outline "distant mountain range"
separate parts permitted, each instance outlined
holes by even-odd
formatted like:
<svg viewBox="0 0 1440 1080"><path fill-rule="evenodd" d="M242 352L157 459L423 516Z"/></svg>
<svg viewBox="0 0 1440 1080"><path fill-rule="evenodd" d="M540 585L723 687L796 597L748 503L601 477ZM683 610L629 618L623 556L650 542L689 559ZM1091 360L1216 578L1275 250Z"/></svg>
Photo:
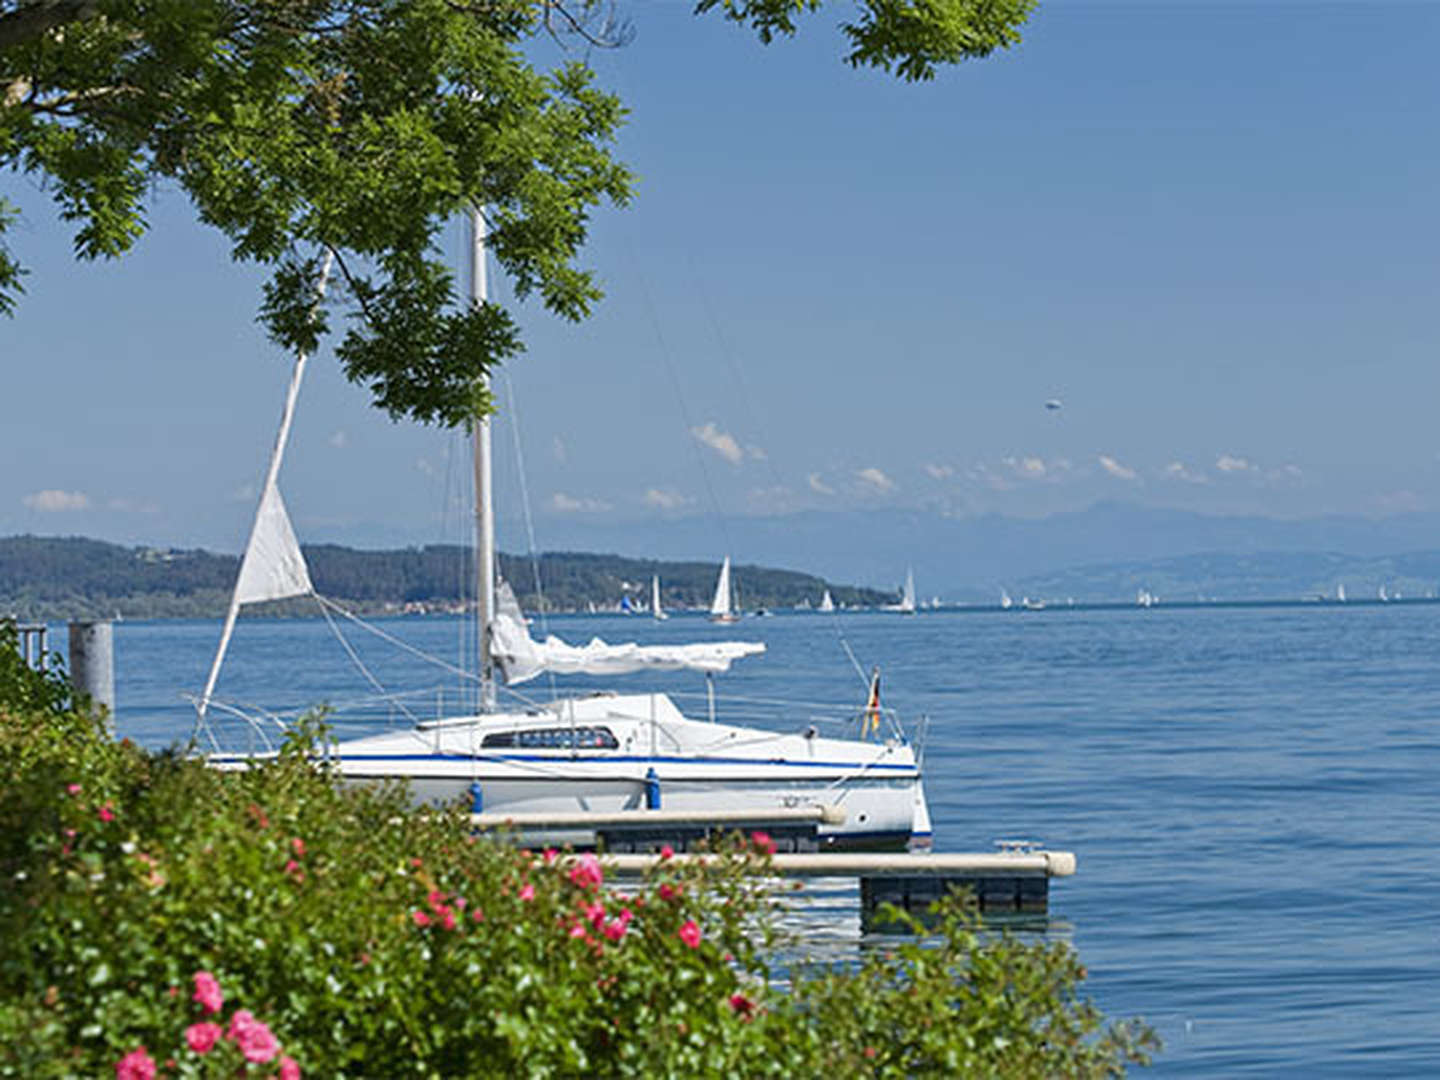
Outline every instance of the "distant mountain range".
<svg viewBox="0 0 1440 1080"><path fill-rule="evenodd" d="M1379 586L1389 573L1384 560L1400 558L1395 574L1435 588L1440 577L1424 571L1424 554L1440 548L1440 514L1410 514L1379 518L1335 516L1290 520L1260 517L1219 516L1106 501L1080 511L1027 519L991 515L963 518L919 511L816 512L782 516L726 518L724 531L732 552L767 564L797 566L830 579L859 582L889 591L896 589L912 566L920 596L968 602L995 599L1002 587L1017 595L1028 588L1116 601L1135 597L1129 575L1165 574L1166 592L1288 596L1334 588L1340 579ZM689 557L716 549L716 522L699 516L641 523L547 522L547 533L569 547L644 552L659 558Z"/></svg>

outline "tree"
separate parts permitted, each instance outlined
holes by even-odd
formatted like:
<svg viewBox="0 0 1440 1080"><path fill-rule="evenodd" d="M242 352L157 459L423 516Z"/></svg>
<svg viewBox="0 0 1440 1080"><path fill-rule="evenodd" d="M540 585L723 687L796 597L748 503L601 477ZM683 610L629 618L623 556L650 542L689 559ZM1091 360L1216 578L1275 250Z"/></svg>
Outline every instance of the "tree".
<svg viewBox="0 0 1440 1080"><path fill-rule="evenodd" d="M473 206L485 207L490 252L522 298L536 293L549 310L567 319L582 319L601 295L592 273L576 264L592 209L603 203L622 205L632 196L633 176L611 151L626 112L618 98L597 87L585 63L570 57L548 72L537 70L525 51L541 35L615 46L627 39L607 0L0 0L0 165L41 179L74 233L78 258L119 257L145 232L145 196L158 181L175 185L189 197L200 220L226 234L234 258L270 269L260 314L272 339L287 350L314 349L338 310L344 323L336 351L349 379L370 389L375 405L393 416L456 427L491 407L478 376L523 348L512 314L499 305L458 303L455 276L439 257L437 237L447 220ZM912 81L932 78L937 67L1013 45L1036 0L859 0L857 21L843 25L851 65L876 67ZM799 17L824 7L824 0L697 0L696 13L714 12L754 31L763 42L796 32ZM25 271L4 237L16 209L0 195L0 313L14 311ZM324 307L313 301L326 254L338 270Z"/></svg>

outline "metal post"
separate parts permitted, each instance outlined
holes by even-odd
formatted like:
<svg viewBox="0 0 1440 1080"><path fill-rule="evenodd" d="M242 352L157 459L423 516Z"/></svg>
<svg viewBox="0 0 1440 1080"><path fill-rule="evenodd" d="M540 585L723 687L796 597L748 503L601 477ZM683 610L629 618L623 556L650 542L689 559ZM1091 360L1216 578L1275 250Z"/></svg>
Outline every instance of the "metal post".
<svg viewBox="0 0 1440 1080"><path fill-rule="evenodd" d="M69 625L69 659L72 684L77 692L86 696L94 710L102 709L113 716L115 704L113 635L113 623L108 620L71 621Z"/></svg>

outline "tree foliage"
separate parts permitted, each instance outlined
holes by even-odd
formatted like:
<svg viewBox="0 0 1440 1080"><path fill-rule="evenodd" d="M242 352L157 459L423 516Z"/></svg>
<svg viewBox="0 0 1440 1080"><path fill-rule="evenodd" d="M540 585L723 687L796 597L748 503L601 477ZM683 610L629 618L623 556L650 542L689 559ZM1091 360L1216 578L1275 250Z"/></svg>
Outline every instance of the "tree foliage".
<svg viewBox="0 0 1440 1080"><path fill-rule="evenodd" d="M522 348L514 316L502 306L458 301L455 276L439 255L440 232L453 216L478 205L486 211L490 252L522 298L534 294L559 317L582 319L600 295L593 273L576 264L594 208L630 199L633 176L611 151L626 112L617 97L598 88L587 65L567 54L548 72L532 63L537 36L620 44L608 0L0 0L0 165L38 178L74 229L74 253L85 259L121 256L145 233L145 201L158 181L183 189L200 220L226 235L234 258L270 270L260 315L272 338L287 350L313 349L341 311L337 352L346 374L391 415L455 427L490 406L478 376ZM937 67L1013 44L1035 0L861 0L857 21L845 24L851 64L877 67L909 80L931 78ZM764 41L795 32L798 17L823 7L823 0L698 0L696 7L748 26ZM3 237L17 210L0 196L0 313L14 310L25 270ZM316 288L326 253L338 269L326 306L316 307Z"/></svg>

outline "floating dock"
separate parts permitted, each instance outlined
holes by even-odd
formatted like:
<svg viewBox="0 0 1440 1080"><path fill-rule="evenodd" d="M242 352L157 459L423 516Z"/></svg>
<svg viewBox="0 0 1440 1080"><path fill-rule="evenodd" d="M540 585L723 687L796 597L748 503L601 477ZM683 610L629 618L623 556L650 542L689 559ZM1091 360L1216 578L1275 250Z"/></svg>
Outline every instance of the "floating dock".
<svg viewBox="0 0 1440 1080"><path fill-rule="evenodd" d="M482 830L512 829L528 838L580 834L594 837L608 871L620 878L641 876L663 861L676 865L724 857L693 850L704 839L738 830L766 832L776 846L770 865L776 876L791 878L855 878L859 881L862 924L876 927L881 906L887 904L918 915L956 888L972 892L982 913L1046 913L1050 879L1075 875L1078 861L1072 852L1045 850L1026 840L997 840L998 851L990 853L870 853L820 852L818 826L843 823L844 811L830 805L755 811L694 812L640 809L610 812L471 814L472 826ZM672 847L674 855L660 856L661 847Z"/></svg>

